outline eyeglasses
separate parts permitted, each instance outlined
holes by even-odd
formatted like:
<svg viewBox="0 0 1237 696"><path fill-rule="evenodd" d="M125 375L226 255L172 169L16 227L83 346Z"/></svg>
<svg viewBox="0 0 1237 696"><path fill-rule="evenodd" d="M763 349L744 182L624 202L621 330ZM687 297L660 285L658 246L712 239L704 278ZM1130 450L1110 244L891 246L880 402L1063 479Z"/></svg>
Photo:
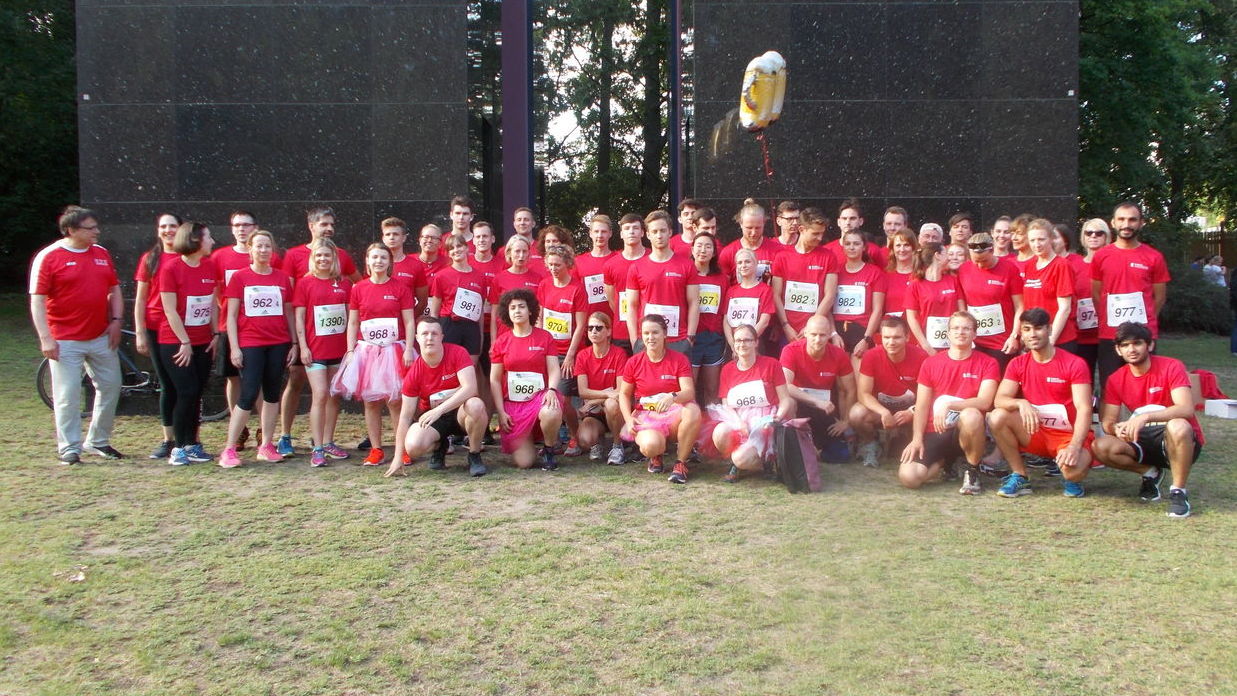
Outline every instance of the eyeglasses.
<svg viewBox="0 0 1237 696"><path fill-rule="evenodd" d="M992 244L972 244L967 247L972 251L978 251L980 252L990 250L994 247Z"/></svg>
<svg viewBox="0 0 1237 696"><path fill-rule="evenodd" d="M1086 236L1106 236L1106 232L1102 230L1084 230L1083 233Z"/></svg>
<svg viewBox="0 0 1237 696"><path fill-rule="evenodd" d="M733 341L735 344L746 343L755 343L757 339L749 338L734 338Z"/></svg>
<svg viewBox="0 0 1237 696"><path fill-rule="evenodd" d="M586 329L590 332L599 332L607 328L603 325L589 325Z"/></svg>
<svg viewBox="0 0 1237 696"><path fill-rule="evenodd" d="M247 223L241 222L243 223L232 223L230 227L239 228L245 228L256 227L256 223L249 222Z"/></svg>

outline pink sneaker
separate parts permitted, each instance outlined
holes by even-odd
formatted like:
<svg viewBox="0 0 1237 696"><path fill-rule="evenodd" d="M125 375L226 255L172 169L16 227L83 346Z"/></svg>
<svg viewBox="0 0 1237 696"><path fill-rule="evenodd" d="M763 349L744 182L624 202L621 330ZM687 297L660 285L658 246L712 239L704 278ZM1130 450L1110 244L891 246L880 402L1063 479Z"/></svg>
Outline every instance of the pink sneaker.
<svg viewBox="0 0 1237 696"><path fill-rule="evenodd" d="M278 453L275 447L271 444L263 444L258 447L257 454L257 459L263 461L275 463L282 462L284 457Z"/></svg>
<svg viewBox="0 0 1237 696"><path fill-rule="evenodd" d="M228 447L221 453L218 461L218 465L223 468L235 468L241 466L242 462L237 454L236 447Z"/></svg>
<svg viewBox="0 0 1237 696"><path fill-rule="evenodd" d="M349 453L339 447L333 442L324 445L323 450L326 457L333 459L340 460L349 458Z"/></svg>

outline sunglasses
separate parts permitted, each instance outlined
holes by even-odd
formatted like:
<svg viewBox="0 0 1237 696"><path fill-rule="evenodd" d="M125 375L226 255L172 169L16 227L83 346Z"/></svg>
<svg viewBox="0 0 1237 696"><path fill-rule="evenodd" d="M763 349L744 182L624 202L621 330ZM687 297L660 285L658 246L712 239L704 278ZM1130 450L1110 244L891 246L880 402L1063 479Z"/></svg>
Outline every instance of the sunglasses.
<svg viewBox="0 0 1237 696"><path fill-rule="evenodd" d="M1102 230L1084 230L1083 234L1086 236L1104 236L1107 234Z"/></svg>
<svg viewBox="0 0 1237 696"><path fill-rule="evenodd" d="M597 331L598 332L608 328L603 325L589 325L586 329L591 332Z"/></svg>
<svg viewBox="0 0 1237 696"><path fill-rule="evenodd" d="M973 245L968 245L968 248L972 251L985 251L993 249L993 245L989 244L977 244Z"/></svg>

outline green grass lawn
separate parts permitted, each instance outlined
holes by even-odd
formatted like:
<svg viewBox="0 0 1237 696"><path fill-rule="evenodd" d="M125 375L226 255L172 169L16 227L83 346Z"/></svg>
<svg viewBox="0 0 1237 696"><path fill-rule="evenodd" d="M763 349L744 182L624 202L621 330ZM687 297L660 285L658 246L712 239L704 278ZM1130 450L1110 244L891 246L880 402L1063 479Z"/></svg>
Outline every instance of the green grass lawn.
<svg viewBox="0 0 1237 696"><path fill-rule="evenodd" d="M1190 481L1195 517L1170 521L1163 503L1141 504L1134 475L1102 470L1089 478L1086 499L1065 500L1059 483L1032 476L1036 495L1008 501L991 493L969 499L943 483L915 493L898 488L891 463L874 470L855 465L828 466L824 493L794 496L764 480L721 484L721 466L705 467L684 488L634 468L571 462L555 473L499 468L482 479L417 467L403 480L341 462L325 470L308 469L306 458L227 471L208 465L176 469L144 459L63 467L55 464L51 416L31 387L38 354L20 298L7 298L0 314L0 674L0 694L1062 694L1236 694L1237 478L1231 466L1237 421L1202 420L1210 441ZM1229 394L1237 394L1237 366L1223 337L1166 338L1160 351L1216 371ZM115 446L141 456L154 444L157 427L152 417L122 417ZM202 438L213 451L223 439L222 424L209 424ZM340 434L361 435L360 420L349 415Z"/></svg>

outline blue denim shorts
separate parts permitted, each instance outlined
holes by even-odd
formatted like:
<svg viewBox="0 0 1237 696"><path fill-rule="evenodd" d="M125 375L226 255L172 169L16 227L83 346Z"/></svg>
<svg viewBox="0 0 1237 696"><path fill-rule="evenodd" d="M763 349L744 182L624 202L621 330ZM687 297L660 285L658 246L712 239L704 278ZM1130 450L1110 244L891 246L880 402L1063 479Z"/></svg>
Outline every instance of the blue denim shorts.
<svg viewBox="0 0 1237 696"><path fill-rule="evenodd" d="M726 346L724 336L720 333L709 331L701 331L696 335L694 343L689 354L690 362L693 367L721 365L725 360Z"/></svg>

